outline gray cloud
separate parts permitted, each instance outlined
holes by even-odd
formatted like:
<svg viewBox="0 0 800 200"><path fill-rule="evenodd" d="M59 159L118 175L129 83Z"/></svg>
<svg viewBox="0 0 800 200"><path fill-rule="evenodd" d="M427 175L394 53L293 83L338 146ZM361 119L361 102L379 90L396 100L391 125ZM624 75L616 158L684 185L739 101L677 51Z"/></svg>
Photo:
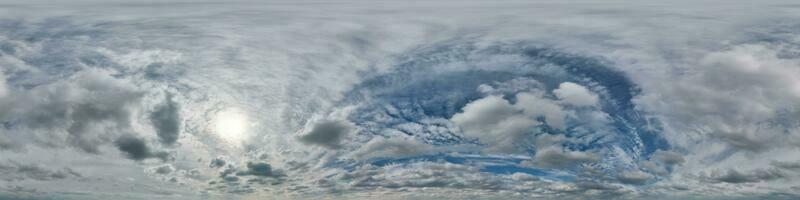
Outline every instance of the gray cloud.
<svg viewBox="0 0 800 200"><path fill-rule="evenodd" d="M623 172L618 174L617 179L618 180L623 183L628 184L640 185L645 183L653 178L653 176L647 173L637 170L633 170L635 171L629 171Z"/></svg>
<svg viewBox="0 0 800 200"><path fill-rule="evenodd" d="M378 137L372 139L361 147L353 152L353 157L357 159L366 159L376 157L404 157L422 154L432 154L437 152L438 150L430 145L424 144L409 137L397 136L398 137L386 138Z"/></svg>
<svg viewBox="0 0 800 200"><path fill-rule="evenodd" d="M330 149L337 149L341 147L342 140L351 132L354 131L353 125L349 122L342 120L324 120L315 123L308 132L302 135L298 138L301 142L306 144L317 145Z"/></svg>
<svg viewBox="0 0 800 200"><path fill-rule="evenodd" d="M769 164L775 167L787 170L798 171L800 171L800 161L791 162L783 161L773 161Z"/></svg>
<svg viewBox="0 0 800 200"><path fill-rule="evenodd" d="M57 170L49 169L42 165L32 164L26 164L18 163L13 161L9 161L5 163L0 163L0 172L2 179L9 180L18 180L31 179L41 181L55 180L68 178L73 177L82 177L82 175L70 168L66 167Z"/></svg>
<svg viewBox="0 0 800 200"><path fill-rule="evenodd" d="M273 171L272 166L267 163L263 162L248 162L246 166L247 170L238 173L236 174L241 176L243 175L264 176L268 177L273 176L277 176L278 174L277 173Z"/></svg>
<svg viewBox="0 0 800 200"><path fill-rule="evenodd" d="M224 157L220 156L220 157L215 158L210 161L209 166L211 168L217 168L225 166L227 162Z"/></svg>
<svg viewBox="0 0 800 200"><path fill-rule="evenodd" d="M769 181L777 179L786 178L787 174L777 169L772 168L768 169L758 169L745 172L741 172L738 170L732 169L728 169L726 172L714 171L707 175L703 175L702 178L709 182L719 183L721 182L737 184L742 183L749 183L756 182Z"/></svg>
<svg viewBox="0 0 800 200"><path fill-rule="evenodd" d="M685 162L685 160L681 154L674 152L661 150L657 150L653 155L653 158L660 161L665 164L670 165L676 165Z"/></svg>
<svg viewBox="0 0 800 200"><path fill-rule="evenodd" d="M167 174L171 173L176 170L175 169L171 164L167 164L155 168L154 172L158 174Z"/></svg>
<svg viewBox="0 0 800 200"><path fill-rule="evenodd" d="M537 152L532 161L526 163L526 164L550 168L555 168L578 164L583 163L596 161L598 160L597 156L591 153L587 152L565 150L555 147L547 147L549 148L544 148L538 151Z"/></svg>
<svg viewBox="0 0 800 200"><path fill-rule="evenodd" d="M16 142L24 143L28 141L33 141L44 146L53 147L71 146L90 153L100 153L98 147L107 143L117 135L131 131L132 108L138 104L143 94L126 82L109 76L106 72L98 70L86 70L66 80L36 87L24 93L20 93L4 101L0 101L0 107L7 107L0 116L0 121L17 122L13 124L31 133L19 138Z"/></svg>
<svg viewBox="0 0 800 200"><path fill-rule="evenodd" d="M165 161L169 159L169 154L166 152L156 152L151 149L147 143L142 139L131 136L123 136L114 141L115 146L126 155L130 159L139 161L150 158L158 158Z"/></svg>
<svg viewBox="0 0 800 200"><path fill-rule="evenodd" d="M156 130L156 132L161 142L161 143L169 145L173 144L177 141L179 137L181 124L180 109L179 105L171 98L173 98L171 94L166 94L165 99L162 105L158 106L154 112L150 116L150 120Z"/></svg>

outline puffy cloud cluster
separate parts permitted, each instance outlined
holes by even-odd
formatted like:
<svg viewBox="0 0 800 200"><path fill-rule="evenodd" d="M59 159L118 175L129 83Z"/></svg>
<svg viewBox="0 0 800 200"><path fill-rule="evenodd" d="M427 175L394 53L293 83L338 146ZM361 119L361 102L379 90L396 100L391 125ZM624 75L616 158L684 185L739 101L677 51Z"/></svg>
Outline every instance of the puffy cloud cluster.
<svg viewBox="0 0 800 200"><path fill-rule="evenodd" d="M11 96L0 100L0 104L2 108L1 121L10 122L11 127L7 127L5 131L21 133L26 132L18 138L12 138L16 143L25 144L30 143L52 147L70 146L91 153L99 153L99 147L108 144L119 136L133 132L132 121L140 100L144 94L127 82L112 77L106 72L99 70L87 70L67 79L50 84L36 87L28 91L16 92Z"/></svg>
<svg viewBox="0 0 800 200"><path fill-rule="evenodd" d="M469 137L477 138L482 142L490 145L490 151L505 152L513 152L517 151L516 146L525 141L532 127L541 124L535 117L544 116L546 121L556 127L564 128L563 121L566 113L562 111L558 105L549 100L539 98L537 95L529 93L521 93L517 95L518 103L512 104L507 100L500 96L491 95L481 99L476 100L468 104L463 108L463 112L453 115L451 120L462 129L464 134Z"/></svg>
<svg viewBox="0 0 800 200"><path fill-rule="evenodd" d="M701 58L694 67L686 68L692 73L677 78L674 84L656 86L653 91L642 96L639 100L641 107L662 116L679 132L695 132L707 136L700 138L703 142L721 142L738 151L763 152L775 148L781 148L788 145L796 146L798 129L796 123L785 120L800 116L796 108L800 99L800 80L797 76L800 72L796 67L800 63L800 59L781 56L780 52L787 47L759 44L744 44L730 47L726 50L709 53ZM682 145L688 142L689 137L674 139Z"/></svg>
<svg viewBox="0 0 800 200"><path fill-rule="evenodd" d="M555 100L547 98L543 92L535 90L526 92L519 92L514 95L514 104L500 95L489 95L483 98L470 102L462 108L463 111L452 116L450 120L460 127L466 136L476 138L481 142L489 145L488 151L510 153L519 152L527 145L535 143L537 138L532 136L539 134L534 131L536 126L545 125L560 130L565 130L567 126L566 121L570 117L576 117L576 112L568 108L568 106L584 107L589 106L598 106L598 96L582 86L569 82L565 82L551 92L559 99ZM573 163L579 163L597 159L587 153L570 151L550 146L558 144L545 144L540 142L536 147L540 151L535 159L543 163L550 163L554 165L544 164L550 167ZM482 85L479 90L487 92L498 91L490 86Z"/></svg>
<svg viewBox="0 0 800 200"><path fill-rule="evenodd" d="M559 88L553 90L553 94L566 104L577 106L597 106L599 102L599 97L584 87L575 83L567 82L559 84Z"/></svg>

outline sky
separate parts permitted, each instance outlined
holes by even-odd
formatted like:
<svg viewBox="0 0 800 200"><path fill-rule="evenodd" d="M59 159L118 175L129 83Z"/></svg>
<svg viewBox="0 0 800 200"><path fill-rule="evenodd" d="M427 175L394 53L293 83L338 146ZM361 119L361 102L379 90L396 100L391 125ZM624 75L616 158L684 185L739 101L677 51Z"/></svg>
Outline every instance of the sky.
<svg viewBox="0 0 800 200"><path fill-rule="evenodd" d="M20 1L0 0L0 199L592 199L800 199L800 22L800 3L786 0L570 1L279 1L164 1L96 0Z"/></svg>

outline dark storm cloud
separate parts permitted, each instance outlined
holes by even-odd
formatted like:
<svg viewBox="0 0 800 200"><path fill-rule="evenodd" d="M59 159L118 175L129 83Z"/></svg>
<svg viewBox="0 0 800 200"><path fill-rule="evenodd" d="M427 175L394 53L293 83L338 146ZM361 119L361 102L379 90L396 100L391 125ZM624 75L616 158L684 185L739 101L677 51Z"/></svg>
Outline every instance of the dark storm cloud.
<svg viewBox="0 0 800 200"><path fill-rule="evenodd" d="M299 137L300 141L306 144L317 145L330 149L337 149L341 147L341 142L346 136L353 129L352 125L345 121L333 120L324 120L326 121L317 122L312 128L309 132Z"/></svg>
<svg viewBox="0 0 800 200"><path fill-rule="evenodd" d="M114 141L115 146L126 155L130 159L139 161L150 158L158 158L162 160L168 160L169 154L165 152L156 152L152 151L146 142L139 138L131 136L123 136Z"/></svg>
<svg viewBox="0 0 800 200"><path fill-rule="evenodd" d="M150 120L156 130L156 132L161 142L161 143L169 145L174 144L177 140L179 138L181 122L181 119L179 111L179 106L172 98L172 94L167 94L164 103L157 108L150 116Z"/></svg>

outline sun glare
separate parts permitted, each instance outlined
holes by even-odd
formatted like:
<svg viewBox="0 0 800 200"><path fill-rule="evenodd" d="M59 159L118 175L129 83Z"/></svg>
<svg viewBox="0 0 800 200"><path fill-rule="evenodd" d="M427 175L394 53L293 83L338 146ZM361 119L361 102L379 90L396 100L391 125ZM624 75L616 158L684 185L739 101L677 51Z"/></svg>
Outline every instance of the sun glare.
<svg viewBox="0 0 800 200"><path fill-rule="evenodd" d="M217 113L214 121L215 125L215 132L218 136L226 141L233 143L237 143L242 141L246 138L249 125L249 122L246 115L240 111L236 109L227 109Z"/></svg>

